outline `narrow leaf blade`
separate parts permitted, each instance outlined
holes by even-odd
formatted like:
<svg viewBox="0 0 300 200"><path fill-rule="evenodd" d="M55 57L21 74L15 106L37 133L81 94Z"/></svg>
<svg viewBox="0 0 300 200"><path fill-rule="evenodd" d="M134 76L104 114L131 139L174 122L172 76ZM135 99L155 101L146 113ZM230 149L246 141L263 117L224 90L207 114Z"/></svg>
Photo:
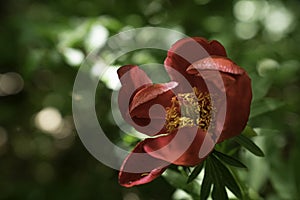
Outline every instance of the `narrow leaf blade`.
<svg viewBox="0 0 300 200"><path fill-rule="evenodd" d="M243 163L233 157L227 155L215 150L214 153L218 158L227 164L235 167L243 168L247 168Z"/></svg>
<svg viewBox="0 0 300 200"><path fill-rule="evenodd" d="M228 197L225 187L219 187L215 185L214 185L212 193L212 196L213 200L228 200Z"/></svg>
<svg viewBox="0 0 300 200"><path fill-rule="evenodd" d="M213 196L212 194L213 199L228 199L227 193L225 189L225 187L223 175L218 168L219 168L218 164L216 163L213 155L210 155L207 159L206 163L207 163L206 167L209 178L211 178L213 185L214 183Z"/></svg>
<svg viewBox="0 0 300 200"><path fill-rule="evenodd" d="M253 129L253 128L247 125L243 131L242 133L243 135L251 138L252 137L257 136L257 134Z"/></svg>
<svg viewBox="0 0 300 200"><path fill-rule="evenodd" d="M230 171L226 166L215 157L212 157L213 162L214 162L217 167L217 171L218 170L220 174L222 174L223 181L225 185L234 195L240 199L242 198L242 194L240 188L237 183Z"/></svg>
<svg viewBox="0 0 300 200"><path fill-rule="evenodd" d="M243 135L239 135L235 137L235 141L239 143L241 145L247 149L252 153L257 156L262 157L264 157L264 153L263 152L254 142L247 137Z"/></svg>
<svg viewBox="0 0 300 200"><path fill-rule="evenodd" d="M207 169L205 169L205 172L203 180L201 186L200 196L200 200L206 200L209 196L211 190L212 182L211 177L210 179L208 172L207 174Z"/></svg>
<svg viewBox="0 0 300 200"><path fill-rule="evenodd" d="M189 176L187 182L188 183L192 182L195 178L199 175L203 168L203 163L201 163L201 164L194 168L194 169L190 175Z"/></svg>

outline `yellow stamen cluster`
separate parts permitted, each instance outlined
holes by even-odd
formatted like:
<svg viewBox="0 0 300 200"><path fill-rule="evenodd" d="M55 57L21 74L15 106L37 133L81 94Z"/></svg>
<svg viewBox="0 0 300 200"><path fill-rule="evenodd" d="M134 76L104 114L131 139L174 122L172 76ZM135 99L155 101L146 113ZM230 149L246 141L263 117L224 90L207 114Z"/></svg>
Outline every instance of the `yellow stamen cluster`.
<svg viewBox="0 0 300 200"><path fill-rule="evenodd" d="M193 88L195 92L191 93L181 93L174 97L173 97L171 101L172 105L166 109L166 128L168 132L170 132L176 129L184 127L188 127L197 126L202 129L206 131L208 128L213 118L212 116L213 114L212 109L213 111L210 95L206 93L199 92L197 88Z"/></svg>

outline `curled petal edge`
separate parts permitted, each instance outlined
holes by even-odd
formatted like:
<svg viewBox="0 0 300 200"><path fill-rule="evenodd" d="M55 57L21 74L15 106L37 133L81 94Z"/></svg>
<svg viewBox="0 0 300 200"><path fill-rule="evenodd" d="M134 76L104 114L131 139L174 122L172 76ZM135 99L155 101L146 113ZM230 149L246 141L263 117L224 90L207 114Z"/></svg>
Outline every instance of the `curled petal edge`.
<svg viewBox="0 0 300 200"><path fill-rule="evenodd" d="M121 67L117 70L117 71L119 78L123 86L124 85L128 85L130 82L133 86L137 85L140 85L151 84L152 82L145 72L136 65L125 65ZM135 89L137 89L136 87Z"/></svg>
<svg viewBox="0 0 300 200"><path fill-rule="evenodd" d="M168 56L170 56L172 55L181 48L184 48L184 46L196 42L202 46L208 53L209 55L213 55L227 57L227 54L225 49L222 44L215 40L209 41L207 39L200 37L187 37L189 38L184 38L178 41L174 44L172 46L168 52Z"/></svg>
<svg viewBox="0 0 300 200"><path fill-rule="evenodd" d="M148 154L144 151L144 145L147 140L147 139L138 144L123 162L119 174L119 184L125 187L132 187L138 185L145 184L150 182L161 175L168 167L170 163L153 157ZM136 172L132 172L136 170Z"/></svg>
<svg viewBox="0 0 300 200"><path fill-rule="evenodd" d="M152 100L156 98L160 95L177 87L178 83L173 81L172 82L160 84L155 84L147 86L138 91L133 98L130 107L130 112L131 112L139 106Z"/></svg>
<svg viewBox="0 0 300 200"><path fill-rule="evenodd" d="M245 70L234 63L234 62L227 58L218 56L212 56L197 61L193 63L186 70L188 74L195 74L193 75L199 74L199 71L204 70L215 70L227 73L238 75L245 73Z"/></svg>

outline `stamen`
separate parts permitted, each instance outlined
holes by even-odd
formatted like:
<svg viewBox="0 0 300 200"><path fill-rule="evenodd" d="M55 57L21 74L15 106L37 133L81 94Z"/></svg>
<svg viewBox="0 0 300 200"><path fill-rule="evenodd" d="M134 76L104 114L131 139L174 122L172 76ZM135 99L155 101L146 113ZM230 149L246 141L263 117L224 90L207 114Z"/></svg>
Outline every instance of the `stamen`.
<svg viewBox="0 0 300 200"><path fill-rule="evenodd" d="M188 127L197 126L202 129L206 131L208 128L214 117L213 116L214 114L211 99L209 94L200 92L197 88L193 88L194 93L181 93L176 96L178 97L173 97L171 101L172 105L166 109L166 128L168 132L170 132L176 129L184 127Z"/></svg>

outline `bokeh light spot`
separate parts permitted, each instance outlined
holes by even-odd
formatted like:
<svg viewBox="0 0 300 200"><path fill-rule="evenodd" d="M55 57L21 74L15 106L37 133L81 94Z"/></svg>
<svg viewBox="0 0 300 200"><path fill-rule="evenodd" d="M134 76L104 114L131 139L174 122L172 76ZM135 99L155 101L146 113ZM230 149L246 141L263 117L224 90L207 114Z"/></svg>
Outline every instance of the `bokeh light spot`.
<svg viewBox="0 0 300 200"><path fill-rule="evenodd" d="M92 27L85 41L85 44L88 51L94 50L95 48L99 48L103 47L106 42L109 35L109 33L107 29L101 25L97 24Z"/></svg>
<svg viewBox="0 0 300 200"><path fill-rule="evenodd" d="M255 14L256 10L256 6L254 2L252 1L239 1L235 4L234 9L234 14L237 19L241 21L248 21L252 20Z"/></svg>
<svg viewBox="0 0 300 200"><path fill-rule="evenodd" d="M9 73L1 74L0 75L0 96L4 96L16 94L20 92L23 88L24 87L24 83L23 79L18 73L12 72L7 72Z"/></svg>
<svg viewBox="0 0 300 200"><path fill-rule="evenodd" d="M236 22L235 31L237 36L242 39L250 39L254 37L257 34L258 30L258 25L256 23L252 22L248 23L242 22L238 22L237 24Z"/></svg>
<svg viewBox="0 0 300 200"><path fill-rule="evenodd" d="M266 15L264 23L267 30L268 31L272 33L278 34L282 34L288 31L289 28L293 22L293 16L290 11L285 8L280 6L280 7L278 7L276 6L272 7L267 15Z"/></svg>
<svg viewBox="0 0 300 200"><path fill-rule="evenodd" d="M85 57L84 53L80 50L72 48L64 48L62 53L63 53L64 56L67 63L72 66L77 66L81 64Z"/></svg>
<svg viewBox="0 0 300 200"><path fill-rule="evenodd" d="M257 66L257 70L260 76L265 76L269 74L271 72L277 69L279 69L280 66L278 62L275 60L268 58L266 58L260 61L259 62Z"/></svg>
<svg viewBox="0 0 300 200"><path fill-rule="evenodd" d="M107 67L106 70L101 77L101 80L105 83L107 87L114 90L118 90L120 87L121 86L120 83L117 72L118 68L117 67L109 66L111 67Z"/></svg>
<svg viewBox="0 0 300 200"><path fill-rule="evenodd" d="M46 107L48 108L45 108L36 115L35 119L35 123L38 128L43 131L47 132L51 134L55 134L59 130L62 125L63 119L62 121L62 117L59 111L55 108L51 107Z"/></svg>

